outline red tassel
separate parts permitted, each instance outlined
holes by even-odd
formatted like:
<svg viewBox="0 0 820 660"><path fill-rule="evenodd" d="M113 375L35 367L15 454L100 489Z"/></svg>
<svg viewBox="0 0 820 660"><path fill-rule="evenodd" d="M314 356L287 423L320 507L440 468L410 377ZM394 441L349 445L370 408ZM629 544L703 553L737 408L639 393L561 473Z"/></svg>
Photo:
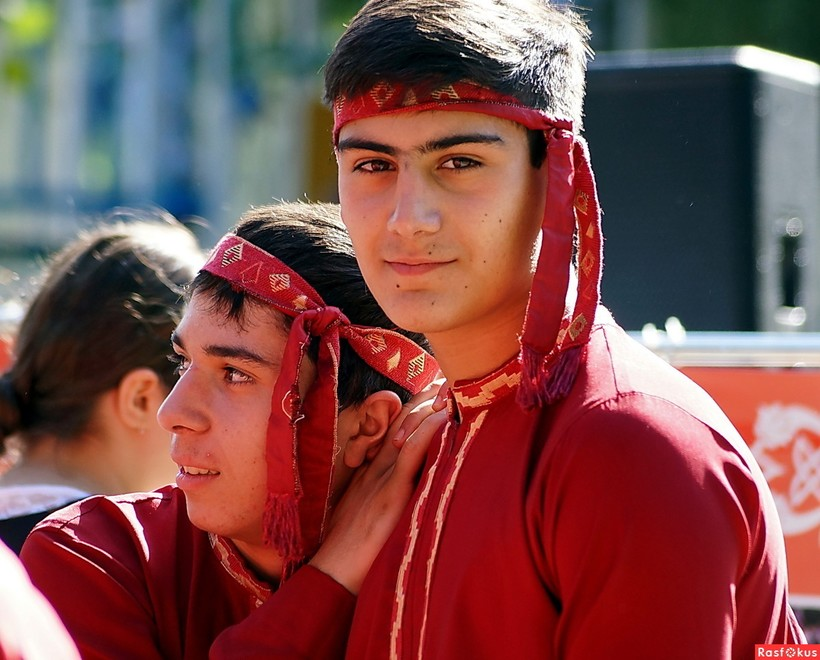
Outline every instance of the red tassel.
<svg viewBox="0 0 820 660"><path fill-rule="evenodd" d="M551 367L547 367L544 356L528 346L523 346L522 351L522 379L517 396L518 403L527 410L552 404L566 396L572 386L579 367L581 355L581 346L571 347L559 353L556 357Z"/></svg>
<svg viewBox="0 0 820 660"><path fill-rule="evenodd" d="M264 514L264 539L265 543L272 546L282 557L286 564L302 559L303 553L299 521L298 502L292 494L279 494L269 493Z"/></svg>

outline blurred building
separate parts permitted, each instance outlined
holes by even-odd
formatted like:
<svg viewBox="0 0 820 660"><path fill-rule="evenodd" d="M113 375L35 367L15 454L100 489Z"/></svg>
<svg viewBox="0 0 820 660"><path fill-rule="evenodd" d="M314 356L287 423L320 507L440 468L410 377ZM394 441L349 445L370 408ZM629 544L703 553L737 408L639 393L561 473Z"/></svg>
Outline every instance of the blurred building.
<svg viewBox="0 0 820 660"><path fill-rule="evenodd" d="M114 206L159 206L195 224L204 244L211 244L248 206L277 199L316 198L318 181L307 173L332 166L329 118L321 109L318 71L329 49L321 46L317 0L199 0L76 0L66 1L20 0L0 5L0 298L5 285L16 286L12 272L24 271L33 254L51 251L96 215Z"/></svg>
<svg viewBox="0 0 820 660"><path fill-rule="evenodd" d="M363 2L357 0L0 0L0 305L26 288L28 273L37 272L36 256L52 251L95 216L115 206L160 206L193 226L208 246L251 205L282 199L336 200L336 170L330 143L331 114L320 104L322 66L343 24ZM598 54L590 69L586 124L605 214L607 264L603 284L605 300L625 327L635 330L675 315L691 330L820 330L820 175L817 65L788 61L774 74L732 59L749 49L666 53L658 34L723 34L741 34L730 4L696 0L588 0L580 4L593 32L592 45ZM761 36L776 13L793 43L802 32L794 26L812 22L767 0L745 0L755 6L742 14Z"/></svg>

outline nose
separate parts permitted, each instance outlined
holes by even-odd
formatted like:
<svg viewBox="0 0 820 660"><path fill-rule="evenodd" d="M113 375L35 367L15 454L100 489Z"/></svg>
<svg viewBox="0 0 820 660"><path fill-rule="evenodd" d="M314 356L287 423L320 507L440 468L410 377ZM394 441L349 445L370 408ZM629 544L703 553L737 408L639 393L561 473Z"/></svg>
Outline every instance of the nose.
<svg viewBox="0 0 820 660"><path fill-rule="evenodd" d="M178 435L202 432L208 429L209 424L207 399L204 392L197 384L194 372L190 369L181 376L158 409L157 419L161 427L170 433Z"/></svg>
<svg viewBox="0 0 820 660"><path fill-rule="evenodd" d="M408 168L398 170L394 192L393 211L388 222L388 227L393 231L405 237L411 237L417 234L431 234L437 232L441 226L441 217L437 201L435 183L427 178L421 173Z"/></svg>

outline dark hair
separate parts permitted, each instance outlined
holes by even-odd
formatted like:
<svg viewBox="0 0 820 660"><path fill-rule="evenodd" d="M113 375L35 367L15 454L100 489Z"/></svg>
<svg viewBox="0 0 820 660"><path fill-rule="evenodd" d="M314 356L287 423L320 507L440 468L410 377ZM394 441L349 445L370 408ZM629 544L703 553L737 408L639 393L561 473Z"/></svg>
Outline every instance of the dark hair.
<svg viewBox="0 0 820 660"><path fill-rule="evenodd" d="M338 307L353 324L392 329L408 337L426 349L428 345L423 335L402 330L389 320L367 287L356 260L351 241L340 216L339 206L335 204L295 202L254 207L243 215L234 230L236 234L275 256L303 277L317 292L327 305ZM411 394L369 366L342 339L339 374L339 404L342 409L362 402L371 394L380 390L390 390L398 394L403 401L409 400ZM266 304L234 288L228 281L201 270L190 287L190 294L205 292L211 296L216 309L224 311L229 318L241 323L246 303ZM318 343L314 342L310 356L316 361ZM285 327L289 327L292 320L288 316L284 320Z"/></svg>
<svg viewBox="0 0 820 660"><path fill-rule="evenodd" d="M126 372L143 366L154 370L170 389L175 379L173 365L167 360L169 336L181 317L184 288L205 260L192 233L166 213L118 209L95 227L81 232L76 239L52 257L44 271L44 280L25 313L15 334L13 363L0 380L0 440L15 433L28 443L48 434L69 440L86 429L99 396L117 385Z"/></svg>
<svg viewBox="0 0 820 660"><path fill-rule="evenodd" d="M360 9L338 41L324 68L324 100L329 103L342 96L356 96L369 90L378 82L399 82L404 84L437 86L467 80L516 98L523 103L555 116L572 119L577 130L581 131L586 65L591 54L588 29L577 13L565 6L556 6L545 0L370 0ZM534 166L539 166L540 145L531 138Z"/></svg>

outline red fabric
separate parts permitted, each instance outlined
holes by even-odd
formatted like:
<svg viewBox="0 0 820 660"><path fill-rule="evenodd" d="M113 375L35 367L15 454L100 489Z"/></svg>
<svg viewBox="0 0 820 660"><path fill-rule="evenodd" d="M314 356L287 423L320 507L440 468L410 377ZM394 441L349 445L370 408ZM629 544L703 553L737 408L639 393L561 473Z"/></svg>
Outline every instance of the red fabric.
<svg viewBox="0 0 820 660"><path fill-rule="evenodd" d="M417 393L437 376L438 367L433 357L403 335L389 330L352 325L339 308L326 305L318 294L301 276L279 260L255 245L235 235L226 235L214 248L203 268L293 318L279 377L274 388L267 435L268 497L265 519L266 540L272 543L285 560L284 577L317 548L323 537L327 520L334 461L338 453L336 440L338 368L340 356L340 338L344 338L358 355L372 367L412 393ZM320 337L316 379L303 405L298 388L301 365L312 337ZM283 437L293 438L290 445L275 440Z"/></svg>
<svg viewBox="0 0 820 660"><path fill-rule="evenodd" d="M60 511L39 525L25 543L21 557L35 584L59 612L85 659L113 660L166 660L214 658L246 658L263 657L329 659L328 648L337 649L344 645L355 601L352 595L328 577L308 566L297 571L281 590L268 597L269 587L250 574L239 554L224 540L213 547L208 534L194 527L187 518L184 493L172 485L153 493L91 498ZM247 646L235 639L230 627L242 621L256 622L254 613L263 600L282 598L285 606L270 620L243 638ZM220 636L224 632L230 650L222 654ZM290 605L293 592L303 599L299 605ZM49 658L69 658L55 653ZM226 551L225 564L219 558Z"/></svg>
<svg viewBox="0 0 820 660"><path fill-rule="evenodd" d="M715 404L700 388L629 338L615 325L597 325L586 348L574 386L565 399L550 408L525 411L515 403L515 362L476 382L456 383L452 391L461 423L451 422L439 446L432 448L425 476L410 507L370 571L360 593L346 657L351 658L560 658L567 660L598 658L751 658L756 643L792 643L804 640L787 603L787 573L782 533L769 489L747 446Z"/></svg>
<svg viewBox="0 0 820 660"><path fill-rule="evenodd" d="M579 360L578 349L586 343L599 299L603 256L600 209L586 141L573 133L572 122L523 105L516 99L466 81L438 87L405 85L383 82L356 98L342 97L334 101L334 144L338 143L339 132L346 123L377 115L411 111L444 110L482 113L516 122L532 130L543 130L547 139L547 163L548 189L542 228L541 250L530 294L521 341L522 382L518 396L519 402L527 408L553 403L567 394L576 374ZM565 308L574 233L577 227L579 237L578 282L574 308L570 314Z"/></svg>
<svg viewBox="0 0 820 660"><path fill-rule="evenodd" d="M31 583L17 556L0 541L0 660L74 660L80 657L74 644L53 609L42 595Z"/></svg>
<svg viewBox="0 0 820 660"><path fill-rule="evenodd" d="M755 643L805 643L787 602L787 572L781 527L768 487L749 450L714 402L695 384L608 322L595 326L570 394L554 407L524 411L515 401L518 367L514 361L477 382L457 383L451 393L460 413L431 453L417 494L367 576L358 600L346 652L350 660L401 658L531 658L585 660L593 658L746 659L753 656ZM230 632L237 649L264 642L264 632L282 618L332 596L337 585L329 580L304 593L283 590ZM345 618L324 607L325 621L309 618L334 641L322 657L343 657ZM289 636L291 649L311 639L295 628Z"/></svg>

